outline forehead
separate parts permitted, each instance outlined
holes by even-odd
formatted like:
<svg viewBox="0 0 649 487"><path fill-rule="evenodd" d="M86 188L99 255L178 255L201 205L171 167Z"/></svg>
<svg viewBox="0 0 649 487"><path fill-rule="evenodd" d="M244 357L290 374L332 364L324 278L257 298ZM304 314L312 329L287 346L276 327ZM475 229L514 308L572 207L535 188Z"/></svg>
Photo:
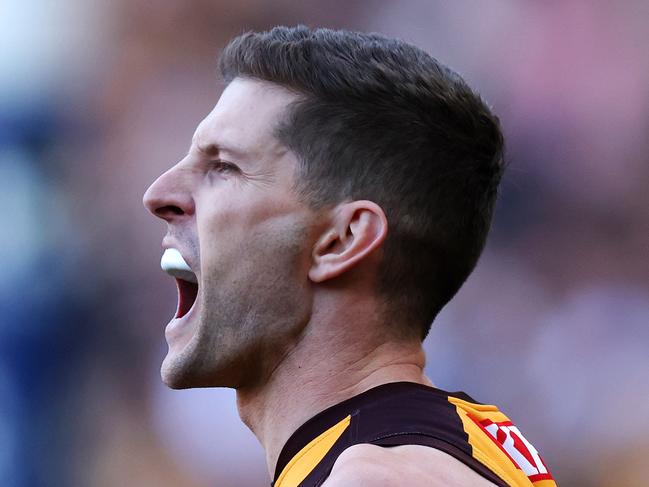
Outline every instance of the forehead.
<svg viewBox="0 0 649 487"><path fill-rule="evenodd" d="M290 103L296 100L297 95L278 85L264 81L236 77L225 89L215 107L196 129L192 142L197 148L204 149L210 146L217 146L220 151L238 153L258 157L264 153L285 150L274 137L273 130Z"/></svg>

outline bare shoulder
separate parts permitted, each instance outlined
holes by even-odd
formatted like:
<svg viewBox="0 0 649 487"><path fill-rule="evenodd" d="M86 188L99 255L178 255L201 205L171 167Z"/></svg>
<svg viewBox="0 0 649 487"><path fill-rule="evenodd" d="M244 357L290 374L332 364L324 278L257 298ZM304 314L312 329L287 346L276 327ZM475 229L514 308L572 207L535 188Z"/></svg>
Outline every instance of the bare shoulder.
<svg viewBox="0 0 649 487"><path fill-rule="evenodd" d="M444 487L491 487L495 485L487 480L459 461L444 452L428 447L416 445L406 445L387 448L366 444L359 444L349 448L340 455L334 465L330 475L323 487L375 486Z"/></svg>

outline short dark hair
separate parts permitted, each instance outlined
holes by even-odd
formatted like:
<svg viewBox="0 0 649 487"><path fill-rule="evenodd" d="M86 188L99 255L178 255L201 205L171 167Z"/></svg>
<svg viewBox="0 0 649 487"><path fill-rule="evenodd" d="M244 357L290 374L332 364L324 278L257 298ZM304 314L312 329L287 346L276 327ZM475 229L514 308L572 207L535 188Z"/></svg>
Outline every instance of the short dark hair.
<svg viewBox="0 0 649 487"><path fill-rule="evenodd" d="M389 230L383 249L378 286L391 315L385 318L412 323L417 333L426 336L436 315L456 293L475 266L484 246L503 169L503 140L499 121L479 95L472 90L459 75L418 48L405 42L380 35L297 26L293 27L276 27L267 32L249 32L233 39L221 54L219 66L223 78L227 83L239 76L272 82L301 94L276 129L276 136L300 159L295 189L311 206L321 208L348 200L369 199L381 206L388 219Z"/></svg>

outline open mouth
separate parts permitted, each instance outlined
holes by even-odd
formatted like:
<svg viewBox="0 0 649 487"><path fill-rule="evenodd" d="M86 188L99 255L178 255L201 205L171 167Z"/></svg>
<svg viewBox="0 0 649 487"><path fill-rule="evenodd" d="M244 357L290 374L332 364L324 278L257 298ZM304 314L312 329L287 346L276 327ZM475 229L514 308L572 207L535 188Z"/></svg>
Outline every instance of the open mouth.
<svg viewBox="0 0 649 487"><path fill-rule="evenodd" d="M182 279L176 278L178 293L178 304L175 318L181 318L186 315L195 303L198 292L198 285L199 284Z"/></svg>
<svg viewBox="0 0 649 487"><path fill-rule="evenodd" d="M196 275L177 249L169 248L163 254L161 261L161 268L170 275L176 278L178 293L178 304L175 318L182 318L190 311L196 300L198 292L198 280Z"/></svg>

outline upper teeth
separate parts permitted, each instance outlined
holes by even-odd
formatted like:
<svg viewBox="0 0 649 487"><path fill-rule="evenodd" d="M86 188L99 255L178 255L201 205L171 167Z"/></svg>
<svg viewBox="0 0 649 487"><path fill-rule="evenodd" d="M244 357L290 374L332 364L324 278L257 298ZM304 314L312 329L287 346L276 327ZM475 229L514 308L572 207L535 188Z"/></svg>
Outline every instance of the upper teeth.
<svg viewBox="0 0 649 487"><path fill-rule="evenodd" d="M161 259L161 268L166 272L174 277L195 283L197 283L197 279L195 274L186 262L178 250L170 248L165 250Z"/></svg>

